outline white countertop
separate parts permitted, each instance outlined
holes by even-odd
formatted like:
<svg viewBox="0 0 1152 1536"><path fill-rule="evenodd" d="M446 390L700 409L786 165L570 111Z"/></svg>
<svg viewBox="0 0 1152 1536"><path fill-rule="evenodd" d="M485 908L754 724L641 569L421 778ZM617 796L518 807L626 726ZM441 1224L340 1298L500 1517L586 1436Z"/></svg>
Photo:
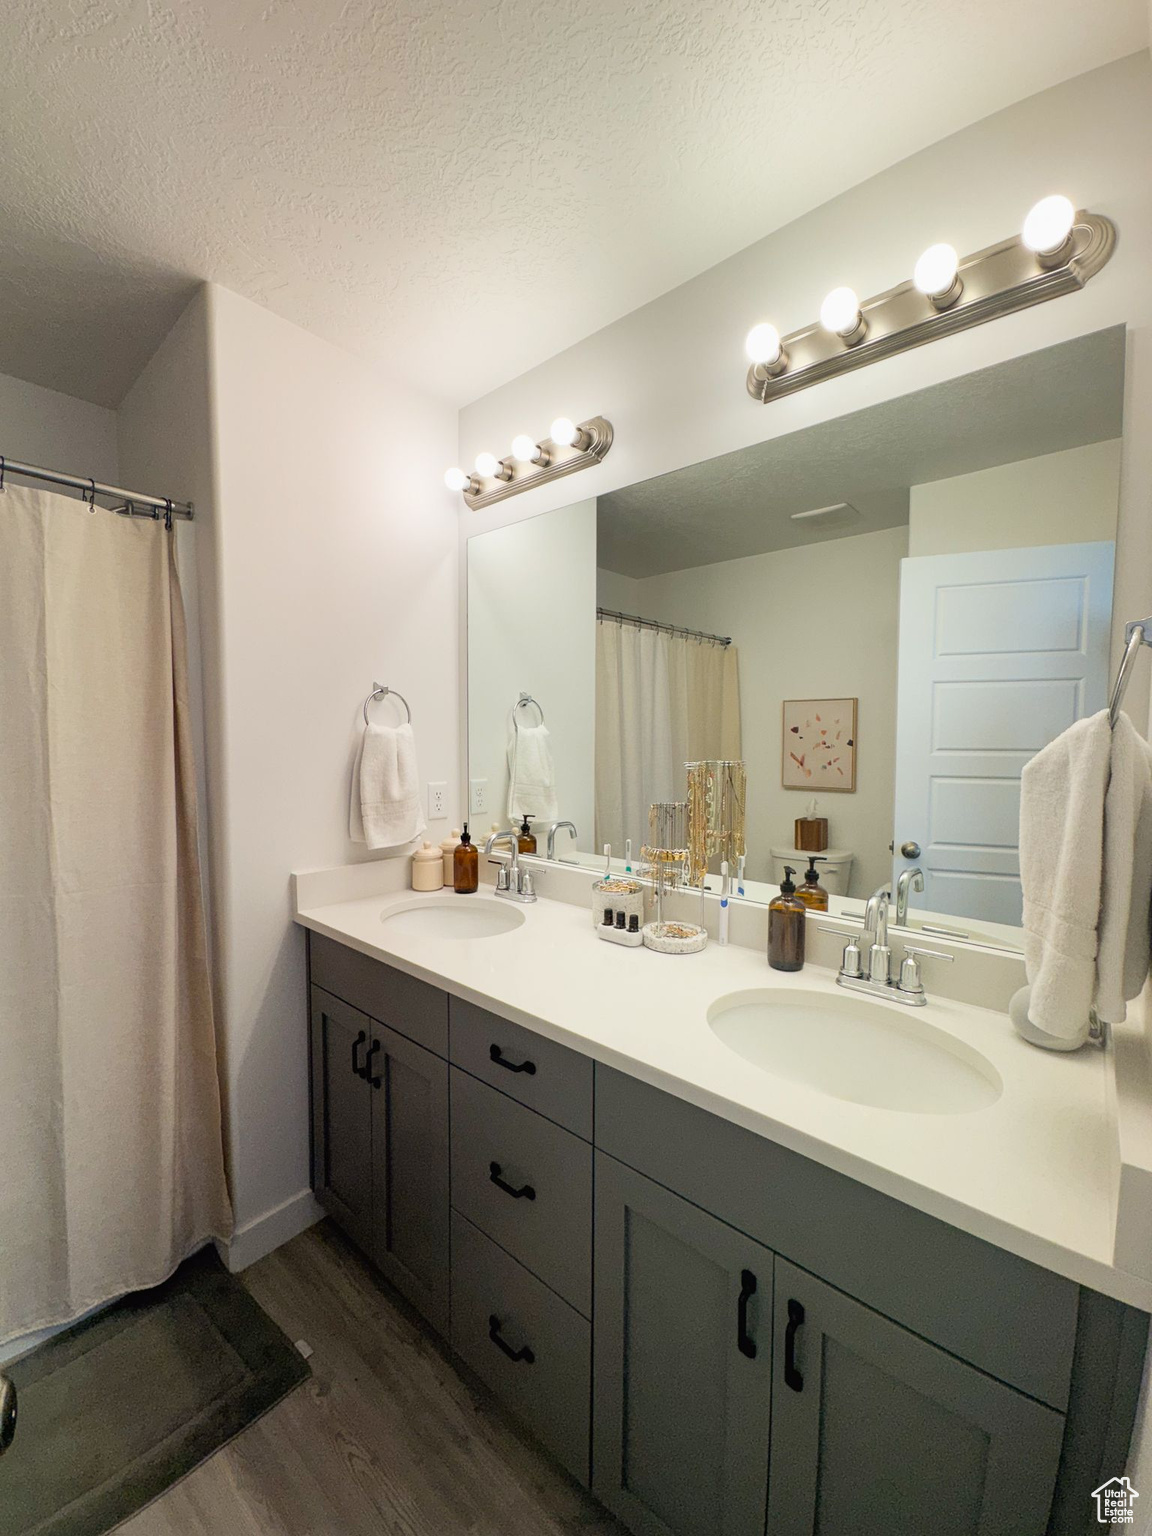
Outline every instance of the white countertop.
<svg viewBox="0 0 1152 1536"><path fill-rule="evenodd" d="M503 935L472 939L389 933L381 915L414 902L475 899L442 892L423 898L407 890L297 907L297 922L679 1097L1057 1273L1152 1312L1152 1273L1136 1274L1116 1264L1120 1171L1113 1053L1089 1048L1073 1055L1047 1054L1021 1041L1004 1015L943 998L920 1010L879 1003L966 1041L990 1062L1004 1081L1001 1096L988 1107L962 1114L921 1114L878 1109L835 1098L752 1066L721 1042L706 1022L709 1007L721 996L744 989L800 989L843 997L830 971L810 964L797 974L773 972L759 950L712 943L699 955L676 957L604 943L595 936L588 907L544 899L522 908L524 925Z"/></svg>

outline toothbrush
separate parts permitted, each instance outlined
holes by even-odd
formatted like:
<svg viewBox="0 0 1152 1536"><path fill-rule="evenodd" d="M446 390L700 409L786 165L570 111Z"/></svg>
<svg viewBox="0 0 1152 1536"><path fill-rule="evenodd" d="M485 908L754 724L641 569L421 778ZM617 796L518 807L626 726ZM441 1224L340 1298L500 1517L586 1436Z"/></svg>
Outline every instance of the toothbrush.
<svg viewBox="0 0 1152 1536"><path fill-rule="evenodd" d="M605 859L605 865L603 879L605 881L609 880L611 873L610 862L611 864L611 845L607 843L603 847L603 851Z"/></svg>
<svg viewBox="0 0 1152 1536"><path fill-rule="evenodd" d="M743 883L744 877L745 855L740 855L737 862L737 894L742 898L745 894L744 885Z"/></svg>
<svg viewBox="0 0 1152 1536"><path fill-rule="evenodd" d="M729 878L729 866L727 861L722 861L720 866L721 880L721 894L719 918L718 943L725 946L728 942L729 894L730 889Z"/></svg>
<svg viewBox="0 0 1152 1536"><path fill-rule="evenodd" d="M631 858L632 842L627 838L625 848L625 872L630 875L632 871Z"/></svg>

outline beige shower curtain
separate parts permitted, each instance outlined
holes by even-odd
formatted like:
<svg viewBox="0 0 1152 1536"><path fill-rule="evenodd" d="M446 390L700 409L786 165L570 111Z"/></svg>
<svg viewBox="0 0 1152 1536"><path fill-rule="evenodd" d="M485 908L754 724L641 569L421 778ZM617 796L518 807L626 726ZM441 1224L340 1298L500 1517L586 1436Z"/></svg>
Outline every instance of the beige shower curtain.
<svg viewBox="0 0 1152 1536"><path fill-rule="evenodd" d="M607 618L598 618L596 649L595 840L597 849L610 842L616 856L623 856L626 839L631 839L635 855L647 838L649 804L659 800L685 800L687 792L685 762L742 756L737 650L708 641Z"/></svg>
<svg viewBox="0 0 1152 1536"><path fill-rule="evenodd" d="M160 522L123 518L57 494L9 486L0 496L0 1342L70 1318L115 1295L159 1282L204 1240L230 1235L231 1217L223 1167L219 1089L197 850L194 770L188 721L184 621L171 536Z"/></svg>

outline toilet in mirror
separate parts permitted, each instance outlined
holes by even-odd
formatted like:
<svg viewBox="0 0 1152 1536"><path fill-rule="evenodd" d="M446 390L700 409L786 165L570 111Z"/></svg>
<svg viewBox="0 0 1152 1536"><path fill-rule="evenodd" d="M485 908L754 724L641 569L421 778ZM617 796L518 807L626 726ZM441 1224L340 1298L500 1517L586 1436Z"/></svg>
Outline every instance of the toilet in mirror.
<svg viewBox="0 0 1152 1536"><path fill-rule="evenodd" d="M1020 771L1031 757L1075 720L1105 707L1117 638L1113 614L1124 375L1122 326L1061 344L590 499L476 534L467 541L469 805L474 836L528 823L524 854L599 868L609 844L614 868L639 861L652 803L686 800L687 763L735 759L745 764L744 859L730 874L734 899L769 902L790 866L800 882L813 863L832 915L861 916L872 892L891 889L893 923L954 940L1019 949L1021 910L1018 845ZM716 890L720 871L713 858L706 881Z"/></svg>

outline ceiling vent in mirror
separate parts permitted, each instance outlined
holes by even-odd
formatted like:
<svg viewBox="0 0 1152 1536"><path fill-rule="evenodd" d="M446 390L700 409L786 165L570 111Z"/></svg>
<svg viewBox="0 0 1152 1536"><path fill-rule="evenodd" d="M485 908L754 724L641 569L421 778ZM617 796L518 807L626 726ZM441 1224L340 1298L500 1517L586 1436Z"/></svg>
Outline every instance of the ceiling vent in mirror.
<svg viewBox="0 0 1152 1536"><path fill-rule="evenodd" d="M792 521L803 523L821 528L843 526L855 522L861 515L859 509L846 501L828 506L795 512L789 515Z"/></svg>
<svg viewBox="0 0 1152 1536"><path fill-rule="evenodd" d="M481 452L475 459L472 474L460 468L448 469L443 478L448 490L461 492L469 508L479 508L560 477L600 463L611 448L614 429L605 418L597 416L581 423L560 416L552 422L549 436L538 439L522 433L513 439L510 452L501 460L489 452Z"/></svg>
<svg viewBox="0 0 1152 1536"><path fill-rule="evenodd" d="M1020 234L962 259L946 241L927 247L915 264L913 279L861 302L850 287L835 287L822 302L819 322L782 337L774 325L763 321L753 327L746 340L748 393L761 404L855 368L1081 288L1110 260L1116 241L1115 227L1105 216L1077 210L1068 198L1056 194L1042 199L1028 212Z"/></svg>

